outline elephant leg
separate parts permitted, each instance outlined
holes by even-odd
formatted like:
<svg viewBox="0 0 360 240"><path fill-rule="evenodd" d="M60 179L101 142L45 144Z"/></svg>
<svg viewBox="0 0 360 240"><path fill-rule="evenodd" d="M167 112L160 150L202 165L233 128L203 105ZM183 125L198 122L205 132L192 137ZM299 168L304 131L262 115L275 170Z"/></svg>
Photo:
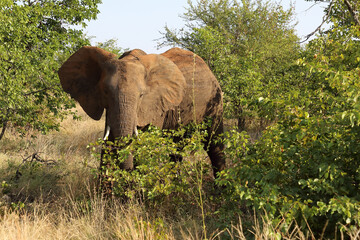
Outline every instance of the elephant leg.
<svg viewBox="0 0 360 240"><path fill-rule="evenodd" d="M179 113L179 109L177 108L173 109L175 110L171 110L167 111L165 116L162 128L164 132L168 131L170 129L177 129L178 127ZM175 162L180 162L184 159L183 158L180 154L174 153L176 154L170 154L170 161ZM178 145L182 138L183 137L177 136L172 136L173 141ZM177 149L178 153L179 152L183 150L183 147L182 146L178 146Z"/></svg>
<svg viewBox="0 0 360 240"><path fill-rule="evenodd" d="M170 157L170 161L175 162L182 162L183 158L181 155L182 154L175 153L174 154L170 154L169 157ZM173 141L178 145L177 148L177 152L181 152L183 150L183 146L179 146L179 142L180 142L182 137L176 136L177 137L173 137Z"/></svg>
<svg viewBox="0 0 360 240"><path fill-rule="evenodd" d="M106 146L101 150L100 169L100 177L99 175L100 191L106 196L111 196L114 183L113 181L108 179L112 179L112 175L111 175L115 170L120 169L130 171L134 169L134 163L133 159L134 159L132 154L129 155L128 158L120 162L120 160L116 149L108 149L112 147L110 146Z"/></svg>
<svg viewBox="0 0 360 240"><path fill-rule="evenodd" d="M226 164L225 161L225 156L223 152L224 146L224 145L219 143L217 144L210 143L209 147L210 148L206 149L209 157L210 158L213 170L213 174L216 179L218 173L219 172L225 169Z"/></svg>
<svg viewBox="0 0 360 240"><path fill-rule="evenodd" d="M223 133L223 124L221 120L219 124L215 124L214 123L209 132L213 132L215 133L211 135L213 136L208 136L204 145L204 148L210 158L213 170L213 174L216 179L217 177L217 173L225 169L226 165L225 155L223 151L224 149L224 144L220 141L216 141L219 134ZM216 126L216 128L213 127Z"/></svg>
<svg viewBox="0 0 360 240"><path fill-rule="evenodd" d="M99 184L98 188L101 193L107 198L112 196L112 192L114 183L110 180L111 178L111 173L114 168L113 161L117 158L116 149L113 149L113 145L111 145L107 144L107 141L114 142L115 139L111 130L109 131L111 132L105 133L106 138L107 138L105 142L103 144L101 151L100 159L99 174ZM105 125L105 129L107 129L107 122ZM110 171L110 175L108 174Z"/></svg>
<svg viewBox="0 0 360 240"><path fill-rule="evenodd" d="M108 175L106 170L110 168L111 168L111 164L107 161L106 162L107 157L105 157L105 148L101 149L100 165L99 172L99 184L98 189L99 189L101 193L103 193L105 197L109 197L112 195L113 183L113 182L109 180L110 176Z"/></svg>
<svg viewBox="0 0 360 240"><path fill-rule="evenodd" d="M127 159L124 159L119 165L119 167L120 169L129 170L129 171L134 169L134 158L132 154L130 154Z"/></svg>
<svg viewBox="0 0 360 240"><path fill-rule="evenodd" d="M99 170L98 183L98 190L102 193L103 193L105 197L109 197L112 195L113 183L110 179L109 181L110 177L107 173L107 169L111 169L111 164L108 160L112 154L111 152L115 153L110 149L112 147L107 144L107 141L114 141L114 137L109 127L107 117L105 123L104 141L103 145L101 149L100 162Z"/></svg>

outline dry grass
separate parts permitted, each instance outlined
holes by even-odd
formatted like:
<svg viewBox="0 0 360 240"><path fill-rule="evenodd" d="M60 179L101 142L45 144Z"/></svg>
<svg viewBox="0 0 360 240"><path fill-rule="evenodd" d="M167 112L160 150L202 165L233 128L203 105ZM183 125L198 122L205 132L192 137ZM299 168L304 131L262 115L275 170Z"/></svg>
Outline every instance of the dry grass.
<svg viewBox="0 0 360 240"><path fill-rule="evenodd" d="M81 119L82 120L73 120L72 117L69 117L61 123L60 132L53 131L47 135L37 134L33 132L29 132L24 138L20 139L16 132L12 129L8 129L1 143L1 150L7 154L13 155L26 154L30 152L38 152L47 157L56 158L66 156L70 158L77 157L83 157L83 155L87 153L86 146L90 143L103 135L104 119L99 121L95 121L88 117L83 111L80 106L76 108ZM32 138L31 135L36 135L36 138Z"/></svg>
<svg viewBox="0 0 360 240"><path fill-rule="evenodd" d="M50 207L43 203L35 203L32 210L24 213L20 211L6 212L3 217L0 223L0 233L1 239L83 239L158 239L161 234L171 237L171 233L165 233L160 229L154 227L142 214L141 208L134 204L126 209L121 204L114 202L106 202L100 198L92 198L86 205L82 205L68 198L68 207L60 206Z"/></svg>
<svg viewBox="0 0 360 240"><path fill-rule="evenodd" d="M45 136L41 135L34 139L28 136L22 139L17 138L15 132L8 131L0 146L1 150L0 157L0 216L0 240L55 239L177 239L203 239L201 216L196 216L189 207L188 213L174 218L168 214L172 210L148 209L143 205L135 202L124 204L114 200L105 200L95 192L96 180L90 171L99 165L86 146L103 135L104 121L93 121L78 107L82 121L75 121L69 118L61 124L61 132L54 132ZM208 227L208 239L245 239L251 234L255 239L279 239L279 231L265 220L260 223L255 221L251 232L244 229L240 218L229 229L221 230L214 228ZM29 169L22 167L22 160L36 152L45 161L35 168ZM284 239L308 239L295 225L294 231L280 235ZM358 229L349 229L348 234L351 239L357 239L360 233ZM16 175L17 169L21 174Z"/></svg>
<svg viewBox="0 0 360 240"><path fill-rule="evenodd" d="M77 109L82 120L78 121L69 118L62 122L60 132L53 131L47 135L37 134L36 139L30 136L35 134L31 132L21 139L13 129L9 129L0 143L0 173L3 180L8 181L16 177L16 183L11 186L11 191L10 195L13 200L32 200L40 196L47 199L63 194L70 187L80 194L84 191L83 187L84 181L91 182L95 182L90 170L98 166L97 160L92 156L90 150L86 148L89 143L93 142L103 134L104 120L98 121L91 120L79 106ZM25 165L24 162L36 161L32 157L36 152L38 160L45 161L36 168L36 173L27 169L23 169ZM21 173L21 178L16 172Z"/></svg>

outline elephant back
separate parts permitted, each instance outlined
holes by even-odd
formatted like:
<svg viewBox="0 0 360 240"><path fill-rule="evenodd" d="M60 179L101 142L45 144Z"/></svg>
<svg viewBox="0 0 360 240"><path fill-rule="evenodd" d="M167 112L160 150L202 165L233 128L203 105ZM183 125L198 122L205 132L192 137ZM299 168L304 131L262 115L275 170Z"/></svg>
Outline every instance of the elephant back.
<svg viewBox="0 0 360 240"><path fill-rule="evenodd" d="M179 107L180 116L182 124L187 124L190 122L194 121L198 123L204 120L205 117L211 117L215 120L222 118L223 108L223 100L221 88L216 78L204 60L193 52L177 48L173 48L162 54L162 55L168 58L176 64L185 77L186 83L185 97Z"/></svg>

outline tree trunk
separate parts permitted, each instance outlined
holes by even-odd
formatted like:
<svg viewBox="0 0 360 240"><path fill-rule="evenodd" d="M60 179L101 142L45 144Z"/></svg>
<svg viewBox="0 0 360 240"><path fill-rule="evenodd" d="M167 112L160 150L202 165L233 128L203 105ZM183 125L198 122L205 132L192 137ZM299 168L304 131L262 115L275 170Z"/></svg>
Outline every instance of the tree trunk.
<svg viewBox="0 0 360 240"><path fill-rule="evenodd" d="M238 117L238 124L237 126L239 131L242 132L240 131L245 131L246 123L246 121L244 117Z"/></svg>
<svg viewBox="0 0 360 240"><path fill-rule="evenodd" d="M0 135L0 142L1 140L2 139L4 135L6 130L7 124L8 121L6 120L5 119L2 123L2 129Z"/></svg>
<svg viewBox="0 0 360 240"><path fill-rule="evenodd" d="M8 108L4 119L1 119L1 121L2 129L0 135L0 142L3 137L5 133L7 127L8 121L8 117L10 112L10 108L9 110Z"/></svg>
<svg viewBox="0 0 360 240"><path fill-rule="evenodd" d="M243 111L242 107L239 106L238 108L239 110L237 116L238 114L238 119L237 117L238 122L237 126L239 131L242 132L240 131L245 131L246 124L246 120L244 116L243 115Z"/></svg>

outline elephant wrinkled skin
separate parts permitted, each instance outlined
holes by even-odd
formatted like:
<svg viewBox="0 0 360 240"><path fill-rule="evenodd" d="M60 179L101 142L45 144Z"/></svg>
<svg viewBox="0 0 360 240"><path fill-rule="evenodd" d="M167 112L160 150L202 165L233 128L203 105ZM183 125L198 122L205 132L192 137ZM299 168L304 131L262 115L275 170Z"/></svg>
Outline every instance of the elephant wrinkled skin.
<svg viewBox="0 0 360 240"><path fill-rule="evenodd" d="M205 62L198 56L190 51L174 48L162 54L148 54L138 49L127 52L117 59L115 55L99 48L86 46L81 48L68 59L61 67L58 72L63 89L79 102L86 113L92 118L96 120L100 119L105 108L106 110L106 125L108 140L113 141L119 137L133 135L138 129L151 124L163 129L175 129L180 123L185 125L191 122L199 123L206 117L212 118L212 126L208 130L212 138L223 132L222 114L223 110L222 92L218 82ZM205 148L211 160L214 172L214 176L226 167L222 144L210 140L210 135L205 144ZM132 169L134 164L131 156L120 167L124 169Z"/></svg>

